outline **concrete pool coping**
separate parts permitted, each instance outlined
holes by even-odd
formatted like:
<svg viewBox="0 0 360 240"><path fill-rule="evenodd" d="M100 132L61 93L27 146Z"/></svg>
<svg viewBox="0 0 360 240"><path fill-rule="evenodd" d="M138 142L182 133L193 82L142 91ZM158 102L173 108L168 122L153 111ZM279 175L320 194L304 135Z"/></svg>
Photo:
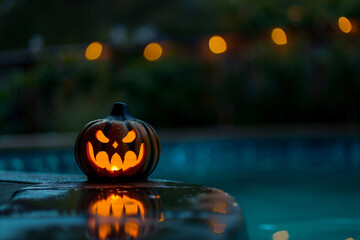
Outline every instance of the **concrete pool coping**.
<svg viewBox="0 0 360 240"><path fill-rule="evenodd" d="M0 205L0 222L1 228L0 239L36 239L40 238L82 239L90 236L91 239L126 239L130 238L139 239L248 239L244 220L240 206L229 194L215 188L166 180L152 180L137 182L96 183L87 181L83 176L27 173L17 172L0 172L0 189L2 194ZM133 209L136 204L137 209Z"/></svg>

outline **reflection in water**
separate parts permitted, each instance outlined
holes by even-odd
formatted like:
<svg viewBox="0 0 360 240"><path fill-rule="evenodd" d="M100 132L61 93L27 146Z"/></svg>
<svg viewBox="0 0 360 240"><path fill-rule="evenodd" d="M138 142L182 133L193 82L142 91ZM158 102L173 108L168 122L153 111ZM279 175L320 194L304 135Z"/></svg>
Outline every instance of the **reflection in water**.
<svg viewBox="0 0 360 240"><path fill-rule="evenodd" d="M91 214L100 216L105 217L114 217L116 218L127 217L124 224L124 229L126 234L134 238L137 238L139 233L139 228L140 222L138 218L140 217L143 222L144 220L145 211L143 204L139 201L130 198L125 195L121 196L114 194L113 194L106 199L100 200L94 203L89 209ZM106 223L104 224L100 223L99 228L99 237L104 240L111 233L111 229L110 225ZM115 222L115 232L119 234L119 223ZM89 226L94 227L93 230L97 227L93 226L93 222L90 222ZM129 216L137 216L134 218Z"/></svg>
<svg viewBox="0 0 360 240"><path fill-rule="evenodd" d="M123 239L196 239L248 239L246 227L241 209L230 195L218 189L178 182L162 181L153 181L126 183L103 183L67 181L59 182L55 181L36 185L20 184L15 187L25 187L13 193L10 201L2 205L0 211L0 239Z"/></svg>
<svg viewBox="0 0 360 240"><path fill-rule="evenodd" d="M163 209L160 197L155 190L148 188L130 189L132 188L123 189L105 188L101 190L89 190L85 191L80 201L80 206L84 211L88 213L88 230L91 239L140 239L147 236L157 228L157 223L164 221Z"/></svg>
<svg viewBox="0 0 360 240"><path fill-rule="evenodd" d="M273 240L287 240L289 239L289 235L287 231L279 231L275 233L274 233L272 237Z"/></svg>
<svg viewBox="0 0 360 240"><path fill-rule="evenodd" d="M224 223L219 222L215 220L213 220L212 223L212 225L214 233L222 233L224 232L226 228L226 224Z"/></svg>
<svg viewBox="0 0 360 240"><path fill-rule="evenodd" d="M160 219L159 218L158 222L163 222L165 219L164 214L165 213L161 212Z"/></svg>
<svg viewBox="0 0 360 240"><path fill-rule="evenodd" d="M215 201L215 205L213 211L214 212L225 214L227 213L226 210L226 202L224 201Z"/></svg>
<svg viewBox="0 0 360 240"><path fill-rule="evenodd" d="M211 217L209 222L213 232L219 234L221 234L225 232L227 228L227 224L232 221L230 215L228 215L229 212L233 212L231 210L232 206L228 205L226 199L220 198L218 195L215 199L215 195L214 197L210 202L209 211L211 208L214 215Z"/></svg>

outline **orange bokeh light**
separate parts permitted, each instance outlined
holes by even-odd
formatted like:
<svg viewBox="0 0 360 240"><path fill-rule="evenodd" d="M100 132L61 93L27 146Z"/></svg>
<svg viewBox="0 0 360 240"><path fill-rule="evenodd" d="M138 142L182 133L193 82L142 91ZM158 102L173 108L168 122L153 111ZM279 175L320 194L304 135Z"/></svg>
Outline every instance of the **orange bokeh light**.
<svg viewBox="0 0 360 240"><path fill-rule="evenodd" d="M345 17L343 16L338 19L338 25L340 30L345 33L350 33L353 27L350 21Z"/></svg>
<svg viewBox="0 0 360 240"><path fill-rule="evenodd" d="M275 44L279 45L283 45L287 44L287 37L283 29L279 28L274 28L272 31L271 35L272 39L273 40Z"/></svg>
<svg viewBox="0 0 360 240"><path fill-rule="evenodd" d="M85 57L89 60L95 60L99 58L102 52L103 47L101 43L97 42L92 42L87 48L85 52Z"/></svg>
<svg viewBox="0 0 360 240"><path fill-rule="evenodd" d="M217 36L212 36L209 41L209 48L213 53L218 54L225 52L227 49L227 45L225 40L220 36L219 36L215 35Z"/></svg>
<svg viewBox="0 0 360 240"><path fill-rule="evenodd" d="M158 43L153 42L153 43L148 44L145 48L143 53L146 60L147 59L149 61L154 61L160 58L161 56L163 51L162 46Z"/></svg>

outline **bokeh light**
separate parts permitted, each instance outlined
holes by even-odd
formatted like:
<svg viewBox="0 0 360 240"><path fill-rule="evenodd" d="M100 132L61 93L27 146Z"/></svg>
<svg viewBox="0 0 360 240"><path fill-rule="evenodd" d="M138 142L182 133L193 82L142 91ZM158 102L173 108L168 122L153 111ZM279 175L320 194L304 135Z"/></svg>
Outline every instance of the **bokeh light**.
<svg viewBox="0 0 360 240"><path fill-rule="evenodd" d="M160 58L162 54L163 50L161 45L157 43L153 42L153 43L148 44L145 48L143 53L145 58L146 59L150 61L154 61Z"/></svg>
<svg viewBox="0 0 360 240"><path fill-rule="evenodd" d="M287 38L285 33L283 29L279 28L274 28L272 31L271 37L275 44L280 45L285 45L287 42Z"/></svg>
<svg viewBox="0 0 360 240"><path fill-rule="evenodd" d="M213 53L218 54L225 52L227 49L227 45L225 40L221 37L216 35L217 36L212 36L209 41L209 48Z"/></svg>
<svg viewBox="0 0 360 240"><path fill-rule="evenodd" d="M275 240L288 240L289 238L289 233L285 230L283 231L279 231L273 234L272 239Z"/></svg>
<svg viewBox="0 0 360 240"><path fill-rule="evenodd" d="M87 48L85 53L85 57L89 60L95 60L99 58L102 52L103 47L101 43L97 42L92 42Z"/></svg>
<svg viewBox="0 0 360 240"><path fill-rule="evenodd" d="M351 22L345 17L343 16L338 19L338 25L340 30L345 33L350 33L351 29L352 31L352 26Z"/></svg>
<svg viewBox="0 0 360 240"><path fill-rule="evenodd" d="M292 6L287 9L287 16L290 21L294 22L298 22L302 20L302 16L301 9L299 6Z"/></svg>

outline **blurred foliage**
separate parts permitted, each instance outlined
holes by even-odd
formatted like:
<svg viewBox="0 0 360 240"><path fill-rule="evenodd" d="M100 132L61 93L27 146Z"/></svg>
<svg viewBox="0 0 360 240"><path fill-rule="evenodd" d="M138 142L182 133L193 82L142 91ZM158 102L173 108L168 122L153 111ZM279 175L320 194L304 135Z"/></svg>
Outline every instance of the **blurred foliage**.
<svg viewBox="0 0 360 240"><path fill-rule="evenodd" d="M352 0L338 1L331 0L305 1L266 0L258 1L213 0L145 1L79 1L18 1L0 0L0 29L4 37L0 39L0 133L11 133L57 131L78 131L88 121L108 115L114 101L127 102L134 116L145 120L157 127L178 127L229 124L254 124L326 122L339 123L360 123L360 56L359 33L344 34L337 28L337 18L344 15L359 23L360 2ZM164 54L159 61L149 62L142 57L142 50L149 41L159 41L164 47ZM87 44L95 40L105 43L104 57L96 61L86 61L83 56ZM219 55L212 55L207 48L207 39L214 34L223 35L228 44L228 51ZM276 46L271 40L270 34L273 27L282 27L288 35L288 45ZM120 24L126 28L125 41L119 44L110 41L109 31ZM135 42L135 33L143 26L150 27L157 34L147 42ZM45 44L40 51L32 54L28 47L29 41L35 36L41 36ZM9 61L9 49L25 49L16 64ZM289 9L295 6L300 19L295 20L289 14Z"/></svg>

